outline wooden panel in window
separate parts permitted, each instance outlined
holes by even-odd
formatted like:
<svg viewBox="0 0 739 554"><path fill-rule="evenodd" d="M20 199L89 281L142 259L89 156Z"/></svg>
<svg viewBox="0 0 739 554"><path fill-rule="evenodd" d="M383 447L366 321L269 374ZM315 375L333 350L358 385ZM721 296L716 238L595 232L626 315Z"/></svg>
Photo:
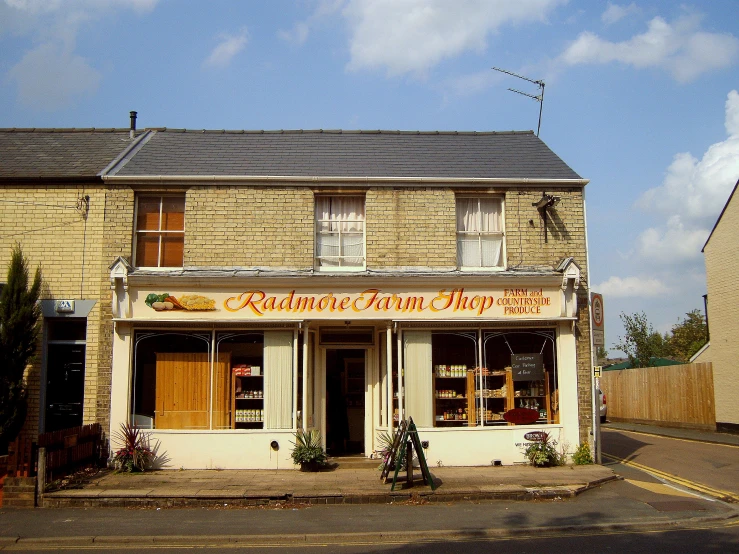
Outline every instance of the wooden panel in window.
<svg viewBox="0 0 739 554"><path fill-rule="evenodd" d="M138 267L159 267L159 239L157 234L137 234L136 253L136 260L135 265Z"/></svg>
<svg viewBox="0 0 739 554"><path fill-rule="evenodd" d="M156 429L208 429L210 424L208 407L210 394L210 383L209 378L210 368L208 353L156 353L156 390L154 424Z"/></svg>
<svg viewBox="0 0 739 554"><path fill-rule="evenodd" d="M180 267L183 265L184 243L184 236L181 234L177 234L173 235L164 235L162 238L162 254L161 267Z"/></svg>
<svg viewBox="0 0 739 554"><path fill-rule="evenodd" d="M219 353L217 361L214 365L213 386L213 429L223 429L231 427L231 419L230 415L231 403L230 370L231 362L230 364L231 355L228 351L223 353Z"/></svg>
<svg viewBox="0 0 739 554"><path fill-rule="evenodd" d="M137 219L136 226L137 230L159 230L160 201L160 197L139 197L138 202Z"/></svg>
<svg viewBox="0 0 739 554"><path fill-rule="evenodd" d="M162 197L162 219L161 230L184 230L185 197Z"/></svg>

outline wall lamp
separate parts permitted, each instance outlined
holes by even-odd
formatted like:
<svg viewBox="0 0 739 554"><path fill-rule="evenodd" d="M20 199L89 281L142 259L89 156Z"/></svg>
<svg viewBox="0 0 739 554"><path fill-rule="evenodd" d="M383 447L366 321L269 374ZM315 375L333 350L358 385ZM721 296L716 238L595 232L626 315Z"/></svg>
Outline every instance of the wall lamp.
<svg viewBox="0 0 739 554"><path fill-rule="evenodd" d="M561 201L561 197L548 194L544 191L541 198L536 202L531 204L536 207L540 214L543 220L545 244L548 241L547 218L547 209L556 206Z"/></svg>
<svg viewBox="0 0 739 554"><path fill-rule="evenodd" d="M543 192L541 199L536 202L532 203L532 205L537 207L538 210L545 210L556 205L561 201L561 197L557 196L549 195L545 192Z"/></svg>

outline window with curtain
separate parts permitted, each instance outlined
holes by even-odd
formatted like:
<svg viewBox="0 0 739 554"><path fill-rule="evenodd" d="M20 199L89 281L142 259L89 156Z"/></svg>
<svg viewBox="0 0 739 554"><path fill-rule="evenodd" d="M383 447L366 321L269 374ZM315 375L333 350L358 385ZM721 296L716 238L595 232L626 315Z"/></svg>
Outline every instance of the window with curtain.
<svg viewBox="0 0 739 554"><path fill-rule="evenodd" d="M502 213L502 199L494 197L457 197L457 233L458 263L459 267L464 269L483 268L500 268L504 267L503 245L504 235Z"/></svg>
<svg viewBox="0 0 739 554"><path fill-rule="evenodd" d="M183 267L185 195L169 196L154 196L142 195L137 197L137 208L135 238L135 267Z"/></svg>
<svg viewBox="0 0 739 554"><path fill-rule="evenodd" d="M361 196L318 196L315 201L316 211L316 264L319 269L336 270L362 270L365 265L365 198Z"/></svg>

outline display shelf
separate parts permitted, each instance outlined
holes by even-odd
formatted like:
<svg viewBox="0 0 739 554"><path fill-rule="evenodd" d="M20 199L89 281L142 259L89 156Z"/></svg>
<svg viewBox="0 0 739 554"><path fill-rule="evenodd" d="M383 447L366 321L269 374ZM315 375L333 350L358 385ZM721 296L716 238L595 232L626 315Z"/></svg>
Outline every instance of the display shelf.
<svg viewBox="0 0 739 554"><path fill-rule="evenodd" d="M467 382L468 371L466 366L461 364L453 365L435 365L433 371L434 417L434 425L447 427L462 426L468 425L469 419L469 392Z"/></svg>
<svg viewBox="0 0 739 554"><path fill-rule="evenodd" d="M247 366L241 365L232 367L232 429L262 429L264 422L264 381L258 366ZM244 373L258 371L258 375Z"/></svg>

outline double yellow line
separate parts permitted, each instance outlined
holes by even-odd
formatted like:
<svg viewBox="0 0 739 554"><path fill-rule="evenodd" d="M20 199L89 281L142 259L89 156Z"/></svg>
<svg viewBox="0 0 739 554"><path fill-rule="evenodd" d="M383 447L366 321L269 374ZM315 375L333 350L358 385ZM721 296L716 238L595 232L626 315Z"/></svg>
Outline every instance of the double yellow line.
<svg viewBox="0 0 739 554"><path fill-rule="evenodd" d="M647 472L657 477L718 499L727 502L739 503L739 495L731 492L713 488L699 483L694 482L672 474L668 473L622 458L610 454L602 453L602 456L625 465Z"/></svg>

